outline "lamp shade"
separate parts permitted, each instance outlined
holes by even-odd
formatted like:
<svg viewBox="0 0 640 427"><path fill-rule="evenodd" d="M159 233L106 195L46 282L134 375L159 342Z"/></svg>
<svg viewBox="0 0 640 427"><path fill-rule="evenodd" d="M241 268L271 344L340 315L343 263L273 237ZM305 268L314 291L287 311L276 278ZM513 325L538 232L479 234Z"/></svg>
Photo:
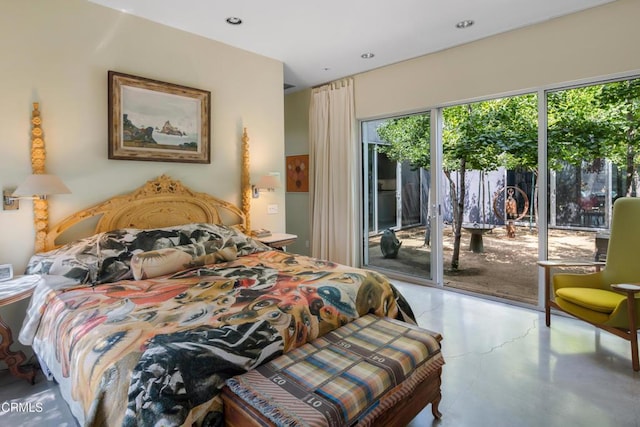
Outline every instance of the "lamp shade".
<svg viewBox="0 0 640 427"><path fill-rule="evenodd" d="M45 196L57 194L66 194L71 193L68 187L64 184L60 178L55 175L47 174L32 174L25 179L25 181L20 184L13 193L12 196L17 197L22 197Z"/></svg>
<svg viewBox="0 0 640 427"><path fill-rule="evenodd" d="M261 190L272 190L281 186L280 181L278 177L274 175L263 175L255 185L255 187Z"/></svg>

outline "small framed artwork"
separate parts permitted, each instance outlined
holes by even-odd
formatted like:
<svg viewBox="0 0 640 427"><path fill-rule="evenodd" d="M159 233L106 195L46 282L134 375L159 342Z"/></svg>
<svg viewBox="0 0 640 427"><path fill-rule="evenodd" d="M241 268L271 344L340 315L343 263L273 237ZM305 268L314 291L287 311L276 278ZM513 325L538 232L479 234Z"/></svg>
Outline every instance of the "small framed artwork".
<svg viewBox="0 0 640 427"><path fill-rule="evenodd" d="M309 192L309 155L286 156L286 192Z"/></svg>
<svg viewBox="0 0 640 427"><path fill-rule="evenodd" d="M197 163L210 163L210 92L202 90L121 73L113 71L108 71L108 106L109 116L108 159Z"/></svg>

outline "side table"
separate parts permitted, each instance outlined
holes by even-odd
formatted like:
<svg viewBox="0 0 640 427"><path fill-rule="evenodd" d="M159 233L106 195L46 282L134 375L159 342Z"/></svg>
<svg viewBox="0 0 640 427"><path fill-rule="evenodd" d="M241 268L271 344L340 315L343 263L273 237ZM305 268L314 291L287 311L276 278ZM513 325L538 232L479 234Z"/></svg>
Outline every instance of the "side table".
<svg viewBox="0 0 640 427"><path fill-rule="evenodd" d="M294 243L297 239L298 235L283 233L273 233L272 235L264 237L259 237L255 239L275 249L285 250L287 245Z"/></svg>
<svg viewBox="0 0 640 427"><path fill-rule="evenodd" d="M3 320L0 315L0 335L2 339L0 343L0 360L4 360L8 367L11 374L17 377L27 379L32 385L35 381L35 375L36 371L33 368L29 369L19 366L27 359L22 351L15 352L10 349L13 339L11 329ZM0 282L0 307L12 304L31 296L34 288L40 280L40 276L36 275L26 275L24 276L17 276L11 280Z"/></svg>
<svg viewBox="0 0 640 427"><path fill-rule="evenodd" d="M483 239L483 235L489 231L493 230L494 226L493 225L479 224L476 223L472 224L463 224L462 228L471 233L470 241L469 250L475 253L484 253Z"/></svg>

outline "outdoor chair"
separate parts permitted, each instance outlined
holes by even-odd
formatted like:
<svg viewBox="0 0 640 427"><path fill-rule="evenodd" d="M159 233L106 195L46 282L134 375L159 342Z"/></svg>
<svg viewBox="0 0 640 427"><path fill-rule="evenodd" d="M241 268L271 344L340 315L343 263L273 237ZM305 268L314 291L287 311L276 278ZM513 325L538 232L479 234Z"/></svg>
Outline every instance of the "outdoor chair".
<svg viewBox="0 0 640 427"><path fill-rule="evenodd" d="M545 268L545 303L546 325L550 327L550 311L552 307L562 311L604 330L630 341L631 345L632 364L634 371L640 371L640 364L638 356L638 330L640 323L640 260L638 256L638 245L640 241L640 198L625 197L617 200L614 204L606 262L587 262L539 261L539 265ZM559 267L588 266L595 266L596 272L584 274L559 273L551 276L551 268ZM553 295L550 291L553 284Z"/></svg>

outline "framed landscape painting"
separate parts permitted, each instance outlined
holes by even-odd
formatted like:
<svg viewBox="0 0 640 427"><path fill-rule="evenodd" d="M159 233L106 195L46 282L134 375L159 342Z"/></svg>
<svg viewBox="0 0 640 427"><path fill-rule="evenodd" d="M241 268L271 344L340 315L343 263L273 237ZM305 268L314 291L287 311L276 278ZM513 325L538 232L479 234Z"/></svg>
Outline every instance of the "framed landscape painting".
<svg viewBox="0 0 640 427"><path fill-rule="evenodd" d="M108 71L108 94L109 128L108 153L109 159L196 163L210 163L210 92L202 90L111 71Z"/></svg>

